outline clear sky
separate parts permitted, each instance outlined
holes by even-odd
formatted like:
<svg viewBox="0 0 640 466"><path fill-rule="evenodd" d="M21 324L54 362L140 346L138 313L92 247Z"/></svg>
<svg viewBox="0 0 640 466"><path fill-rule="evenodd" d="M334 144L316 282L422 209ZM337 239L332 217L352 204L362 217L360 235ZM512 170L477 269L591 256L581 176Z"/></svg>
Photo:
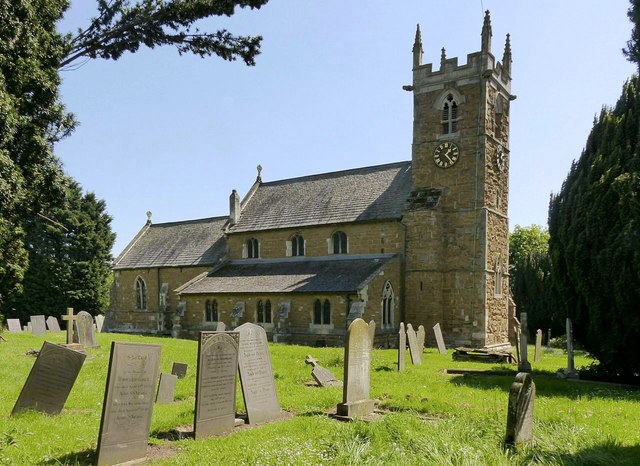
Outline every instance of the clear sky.
<svg viewBox="0 0 640 466"><path fill-rule="evenodd" d="M227 215L229 193L236 188L242 197L256 179L256 166L261 163L264 182L411 159L413 96L401 88L412 81L412 46L417 22L421 25L425 63L439 63L441 47L463 64L468 53L479 51L484 9L491 10L494 55L501 60L506 33L510 33L513 55L512 90L517 96L511 107L510 225L546 224L549 193L558 192L573 160L579 157L596 115L604 105L615 105L623 83L636 70L620 53L630 35L627 0L525 0L403 0L399 2L377 0L273 0L260 10L239 10L233 17L208 20L200 26L212 30L225 27L234 33L264 36L261 53L254 68L213 57L206 59L178 55L174 48L144 49L114 61L94 60L73 71L63 72L62 99L81 123L77 131L55 148L69 174L107 203L117 237L113 252L117 256L143 225L150 209L154 223ZM95 13L93 1L75 0L59 28L63 33L81 26Z"/></svg>

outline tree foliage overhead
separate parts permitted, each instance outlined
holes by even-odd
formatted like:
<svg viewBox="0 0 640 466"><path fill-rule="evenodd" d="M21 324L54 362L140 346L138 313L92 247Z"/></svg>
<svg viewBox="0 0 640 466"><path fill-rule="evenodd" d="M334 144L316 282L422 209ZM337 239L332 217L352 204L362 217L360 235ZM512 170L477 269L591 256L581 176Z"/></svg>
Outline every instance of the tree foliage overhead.
<svg viewBox="0 0 640 466"><path fill-rule="evenodd" d="M259 9L269 0L145 0L132 3L128 0L97 0L98 15L92 19L88 27L67 38L70 48L60 64L61 67L67 67L80 58L100 58L117 60L126 52L136 52L141 45L153 48L157 46L170 45L175 46L180 54L189 52L202 57L216 55L228 61L233 61L240 57L247 65L255 65L255 57L259 52L262 36L237 36L224 29L213 32L204 32L194 25L199 20L215 16L233 16L236 6Z"/></svg>
<svg viewBox="0 0 640 466"><path fill-rule="evenodd" d="M640 155L638 143L640 124L640 103L637 75L624 85L622 94L614 109L604 108L595 122L580 159L573 164L559 194L551 198L549 216L550 244L554 285L565 313L573 319L575 336L601 363L611 374L628 375L640 373Z"/></svg>

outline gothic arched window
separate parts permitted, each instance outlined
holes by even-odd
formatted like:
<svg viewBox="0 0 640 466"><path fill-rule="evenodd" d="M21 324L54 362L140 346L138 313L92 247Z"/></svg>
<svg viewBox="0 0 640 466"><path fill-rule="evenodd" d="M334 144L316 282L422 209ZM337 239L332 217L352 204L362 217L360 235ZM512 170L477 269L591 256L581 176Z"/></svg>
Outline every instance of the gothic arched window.
<svg viewBox="0 0 640 466"><path fill-rule="evenodd" d="M218 322L218 304L216 300L206 300L205 305L205 322Z"/></svg>
<svg viewBox="0 0 640 466"><path fill-rule="evenodd" d="M391 283L387 281L383 289L382 300L382 325L389 325L393 324L394 293Z"/></svg>
<svg viewBox="0 0 640 466"><path fill-rule="evenodd" d="M257 323L272 323L272 309L270 300L266 300L264 304L262 300L259 300L257 304Z"/></svg>
<svg viewBox="0 0 640 466"><path fill-rule="evenodd" d="M303 237L300 235L295 235L292 239L291 241L292 245L292 256L304 256L305 254L305 246Z"/></svg>
<svg viewBox="0 0 640 466"><path fill-rule="evenodd" d="M332 238L333 254L346 254L348 248L347 235L342 231L338 231L332 234Z"/></svg>
<svg viewBox="0 0 640 466"><path fill-rule="evenodd" d="M246 244L247 258L259 258L260 254L259 253L259 244L257 239L253 238L247 240Z"/></svg>
<svg viewBox="0 0 640 466"><path fill-rule="evenodd" d="M452 94L449 94L446 98L443 104L442 111L442 133L447 134L456 133L458 130L457 124L458 122L458 105Z"/></svg>
<svg viewBox="0 0 640 466"><path fill-rule="evenodd" d="M136 304L136 309L142 310L147 309L146 284L141 277L137 277L135 282Z"/></svg>
<svg viewBox="0 0 640 466"><path fill-rule="evenodd" d="M323 304L320 299L316 299L314 306L314 324L321 325L329 325L331 322L331 302L326 298Z"/></svg>

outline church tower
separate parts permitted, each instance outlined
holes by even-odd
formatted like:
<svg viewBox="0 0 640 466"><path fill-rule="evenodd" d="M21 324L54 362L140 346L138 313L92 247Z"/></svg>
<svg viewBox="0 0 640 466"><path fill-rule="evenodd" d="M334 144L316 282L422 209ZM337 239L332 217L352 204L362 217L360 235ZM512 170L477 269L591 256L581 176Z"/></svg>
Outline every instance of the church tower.
<svg viewBox="0 0 640 466"><path fill-rule="evenodd" d="M508 34L501 63L497 62L491 51L491 31L490 16L487 10L481 34L481 50L467 55L467 64L458 65L458 58L447 58L443 47L438 70L431 64L422 64L423 49L420 29L418 25L413 48L413 84L404 88L413 92L414 108L412 159L412 192L403 216L406 232L404 320L415 325L423 324L427 329L440 322L447 343L480 347L508 343L508 215L509 124L510 102L516 98L511 93L511 52Z"/></svg>

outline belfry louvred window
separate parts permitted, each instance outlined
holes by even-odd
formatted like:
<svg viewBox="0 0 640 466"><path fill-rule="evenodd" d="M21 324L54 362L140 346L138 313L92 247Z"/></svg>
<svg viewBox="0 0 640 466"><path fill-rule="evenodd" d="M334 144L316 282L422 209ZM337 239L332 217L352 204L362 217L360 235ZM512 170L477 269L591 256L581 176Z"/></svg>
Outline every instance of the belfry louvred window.
<svg viewBox="0 0 640 466"><path fill-rule="evenodd" d="M442 112L442 134L449 134L454 133L458 131L457 122L458 124L458 107L457 103L454 98L450 93L445 100L443 105Z"/></svg>

